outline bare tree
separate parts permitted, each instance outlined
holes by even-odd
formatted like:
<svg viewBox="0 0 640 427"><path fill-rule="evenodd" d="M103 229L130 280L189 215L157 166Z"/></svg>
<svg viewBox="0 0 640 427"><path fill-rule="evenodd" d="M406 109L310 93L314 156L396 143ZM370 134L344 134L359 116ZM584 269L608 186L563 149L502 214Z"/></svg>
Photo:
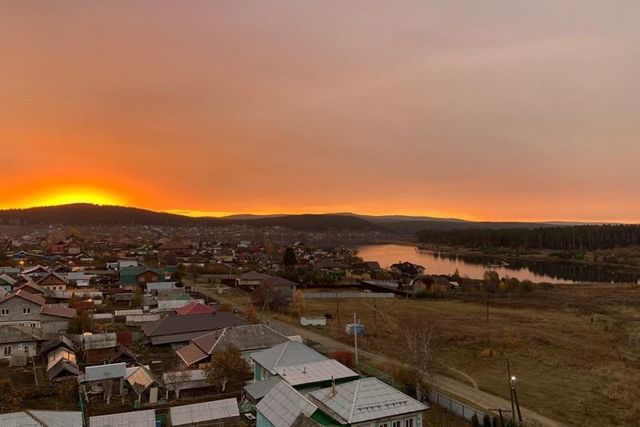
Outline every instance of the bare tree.
<svg viewBox="0 0 640 427"><path fill-rule="evenodd" d="M403 323L403 330L399 337L399 347L401 354L402 361L406 364L411 374L415 387L417 400L422 401L423 393L432 373L432 368L434 356L434 348L433 339L434 323L417 318L413 318Z"/></svg>

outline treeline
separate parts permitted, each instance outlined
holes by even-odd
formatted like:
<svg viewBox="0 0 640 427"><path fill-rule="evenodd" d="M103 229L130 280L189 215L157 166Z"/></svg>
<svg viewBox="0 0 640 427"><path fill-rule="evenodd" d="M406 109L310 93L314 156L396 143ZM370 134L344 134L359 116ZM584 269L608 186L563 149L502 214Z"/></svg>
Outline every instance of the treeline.
<svg viewBox="0 0 640 427"><path fill-rule="evenodd" d="M472 248L500 248L523 249L578 250L610 249L619 246L640 245L640 225L583 225L579 226L563 226L528 229L524 228L504 229L434 230L422 230L417 233L419 240L424 243Z"/></svg>

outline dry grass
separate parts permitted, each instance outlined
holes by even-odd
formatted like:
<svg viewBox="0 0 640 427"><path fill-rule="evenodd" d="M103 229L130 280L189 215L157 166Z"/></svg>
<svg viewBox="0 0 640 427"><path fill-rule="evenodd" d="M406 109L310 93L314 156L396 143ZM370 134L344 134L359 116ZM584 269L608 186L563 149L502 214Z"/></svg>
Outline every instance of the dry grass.
<svg viewBox="0 0 640 427"><path fill-rule="evenodd" d="M509 297L492 298L490 305L490 322L486 324L483 298L464 300L409 300L401 299L377 301L377 308L384 318L377 317L377 333L374 334L373 307L369 301L347 300L340 303L341 324L351 321L354 310L367 328L368 336L359 342L365 349L394 356L393 336L402 330L403 322L413 315L435 323L436 338L439 362L461 370L475 379L481 389L509 398L505 359L510 358L513 371L518 378L518 390L521 404L546 416L574 425L633 425L640 410L640 288L635 286L585 285L570 285ZM306 300L306 314L331 314L334 318L324 332L340 337L335 301Z"/></svg>

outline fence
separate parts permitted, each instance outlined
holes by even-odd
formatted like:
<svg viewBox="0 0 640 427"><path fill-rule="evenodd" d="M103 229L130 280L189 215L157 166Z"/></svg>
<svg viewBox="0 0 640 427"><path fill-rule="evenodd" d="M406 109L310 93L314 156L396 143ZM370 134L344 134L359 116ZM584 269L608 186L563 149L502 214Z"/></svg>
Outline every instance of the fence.
<svg viewBox="0 0 640 427"><path fill-rule="evenodd" d="M372 298L379 299L394 298L396 294L392 293L385 293L363 292L304 292L305 299L353 299Z"/></svg>
<svg viewBox="0 0 640 427"><path fill-rule="evenodd" d="M430 390L428 394L429 402L441 407L458 416L470 422L474 414L476 415L479 420L482 420L485 415L486 414L475 409L434 390Z"/></svg>

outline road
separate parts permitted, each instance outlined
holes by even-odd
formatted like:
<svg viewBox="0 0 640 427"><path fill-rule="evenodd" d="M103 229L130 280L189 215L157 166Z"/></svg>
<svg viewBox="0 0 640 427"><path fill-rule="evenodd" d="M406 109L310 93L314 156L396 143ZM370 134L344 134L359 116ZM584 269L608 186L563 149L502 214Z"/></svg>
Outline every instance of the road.
<svg viewBox="0 0 640 427"><path fill-rule="evenodd" d="M449 377L441 375L434 375L432 386L439 391L452 398L463 401L482 410L487 411L497 408L507 409L511 407L510 401L483 391ZM276 328L291 331L291 335L299 335L305 339L316 342L329 350L353 350L352 346L343 343L325 335L288 323L272 319L269 324ZM521 407L523 418L530 421L534 421L541 426L548 427L561 427L563 424L528 409ZM379 366L397 366L399 362L387 356L373 353L359 349L358 354ZM225 298L211 289L203 286L198 286L198 290L242 312L244 307Z"/></svg>

